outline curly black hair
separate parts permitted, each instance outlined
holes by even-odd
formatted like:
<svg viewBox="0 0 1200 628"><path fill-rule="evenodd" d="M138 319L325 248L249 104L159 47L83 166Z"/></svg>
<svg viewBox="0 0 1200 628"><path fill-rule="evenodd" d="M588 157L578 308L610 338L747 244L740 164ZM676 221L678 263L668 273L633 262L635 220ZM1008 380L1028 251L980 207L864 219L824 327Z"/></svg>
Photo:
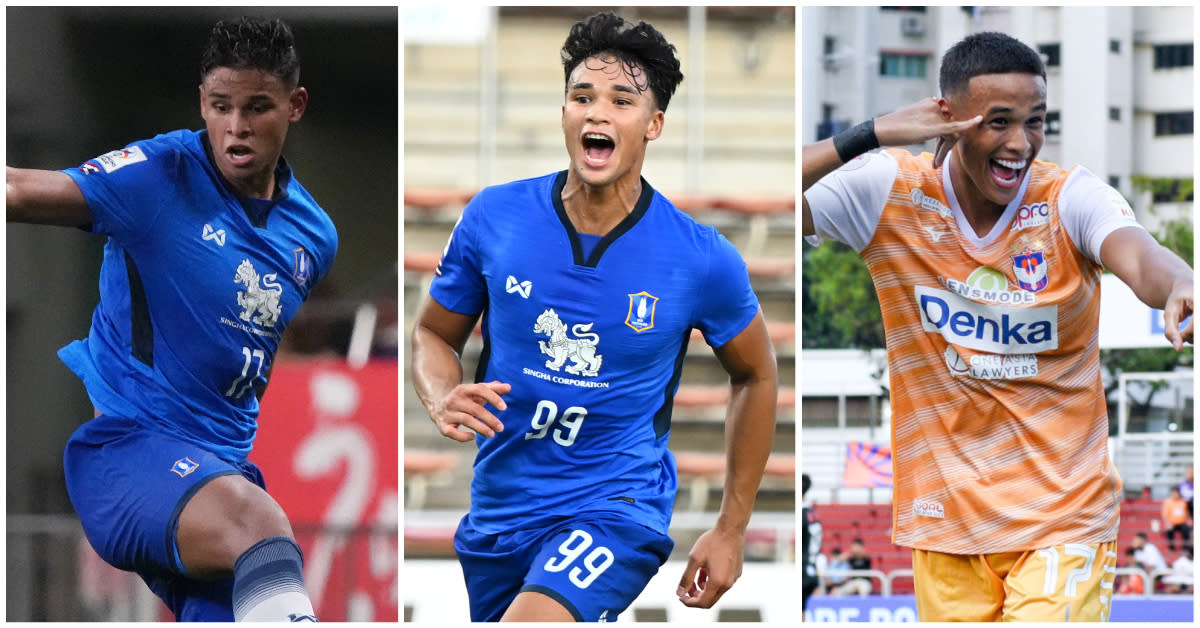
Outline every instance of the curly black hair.
<svg viewBox="0 0 1200 628"><path fill-rule="evenodd" d="M230 21L218 21L212 29L202 54L200 72L202 81L214 68L223 67L237 69L255 69L274 75L290 87L295 87L299 83L300 61L295 46L293 34L289 26L280 20L252 17L243 17Z"/></svg>
<svg viewBox="0 0 1200 628"><path fill-rule="evenodd" d="M644 21L634 25L611 11L597 14L573 25L561 51L566 81L570 80L571 73L579 64L594 56L606 61L615 59L621 61L636 87L641 91L648 89L653 93L657 106L665 113L671 97L684 77L680 70L680 61L675 57L676 48L654 27Z"/></svg>
<svg viewBox="0 0 1200 628"><path fill-rule="evenodd" d="M946 96L962 92L972 77L984 74L1027 73L1046 78L1046 71L1040 55L1027 45L1008 35L997 32L980 32L968 36L951 47L943 56L939 78L941 93Z"/></svg>

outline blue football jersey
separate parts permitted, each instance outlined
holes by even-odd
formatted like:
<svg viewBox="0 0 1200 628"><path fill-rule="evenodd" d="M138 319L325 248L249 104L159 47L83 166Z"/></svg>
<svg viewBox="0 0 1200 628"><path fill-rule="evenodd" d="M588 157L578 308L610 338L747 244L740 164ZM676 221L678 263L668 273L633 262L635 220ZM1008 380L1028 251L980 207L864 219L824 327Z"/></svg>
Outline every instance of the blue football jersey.
<svg viewBox="0 0 1200 628"><path fill-rule="evenodd" d="M479 436L471 494L471 520L477 531L492 533L518 528L543 519L592 511L620 511L655 530L667 532L677 486L674 458L667 449L672 408L691 329L700 329L711 346L719 347L744 330L759 309L743 260L733 246L712 227L701 226L642 181L642 194L633 212L587 253L563 208L561 197L566 171L484 189L469 202L453 232L431 286L431 297L451 311L482 316L484 346L475 380L509 382L506 411L497 413L506 428L491 439Z"/></svg>
<svg viewBox="0 0 1200 628"><path fill-rule="evenodd" d="M293 176L283 159L276 170L277 187L274 200L248 199L235 194L212 163L206 132L178 130L91 159L78 168L64 170L80 187L93 216L92 232L107 235L100 275L100 297L87 339L72 343L58 352L61 358L84 382L93 403L103 413L135 418L139 423L201 445L227 459L244 459L249 453L256 429L259 406L256 391L264 386L284 329L316 283L328 270L336 253L337 235L331 220Z"/></svg>

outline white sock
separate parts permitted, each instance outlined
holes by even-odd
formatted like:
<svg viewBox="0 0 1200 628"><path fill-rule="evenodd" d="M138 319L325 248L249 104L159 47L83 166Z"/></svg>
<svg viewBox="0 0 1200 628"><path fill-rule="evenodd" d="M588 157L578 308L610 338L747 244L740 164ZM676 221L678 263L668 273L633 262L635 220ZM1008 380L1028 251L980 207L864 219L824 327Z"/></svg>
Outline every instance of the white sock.
<svg viewBox="0 0 1200 628"><path fill-rule="evenodd" d="M242 554L235 563L234 573L233 604L235 621L317 621L303 581L302 568L303 561L300 547L289 537L272 537L259 542Z"/></svg>

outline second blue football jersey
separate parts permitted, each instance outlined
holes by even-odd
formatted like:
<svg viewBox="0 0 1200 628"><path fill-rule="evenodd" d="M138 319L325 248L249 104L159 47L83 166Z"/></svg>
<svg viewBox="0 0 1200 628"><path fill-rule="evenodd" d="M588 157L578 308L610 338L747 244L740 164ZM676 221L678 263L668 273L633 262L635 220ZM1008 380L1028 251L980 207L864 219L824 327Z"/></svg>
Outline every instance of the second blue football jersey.
<svg viewBox="0 0 1200 628"><path fill-rule="evenodd" d="M673 403L691 330L700 329L711 346L720 347L742 331L759 310L743 261L734 247L711 227L699 225L644 182L636 209L586 254L560 200L566 172L487 188L472 199L455 228L431 286L431 296L450 311L483 315L484 347L475 380L511 383L506 411L498 413L506 428L491 439L479 436L471 496L471 523L486 534L516 528L541 519L596 510L620 510L653 529L667 531L677 487L674 459L667 448Z"/></svg>

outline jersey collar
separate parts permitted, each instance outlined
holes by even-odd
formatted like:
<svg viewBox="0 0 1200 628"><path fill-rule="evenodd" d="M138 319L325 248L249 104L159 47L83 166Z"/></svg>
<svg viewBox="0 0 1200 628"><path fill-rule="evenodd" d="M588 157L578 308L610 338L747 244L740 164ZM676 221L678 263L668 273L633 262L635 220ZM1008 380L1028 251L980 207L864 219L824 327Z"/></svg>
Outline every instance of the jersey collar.
<svg viewBox="0 0 1200 628"><path fill-rule="evenodd" d="M234 196L242 207L248 219L257 227L265 227L267 219L273 207L288 197L288 190L292 177L292 169L281 154L275 168L275 181L271 199L267 200L246 197L237 192L220 171L215 162L207 130L203 130L199 132L206 157L209 164L226 190Z"/></svg>
<svg viewBox="0 0 1200 628"><path fill-rule="evenodd" d="M606 249L620 236L631 229L647 211L654 196L654 190L644 178L640 177L641 193L631 213L606 234L602 238L585 261L583 254L583 247L578 233L569 218L562 202L562 191L567 180L567 170L557 173L552 189L551 198L555 212L567 233L571 245L574 264L589 267L595 267Z"/></svg>

